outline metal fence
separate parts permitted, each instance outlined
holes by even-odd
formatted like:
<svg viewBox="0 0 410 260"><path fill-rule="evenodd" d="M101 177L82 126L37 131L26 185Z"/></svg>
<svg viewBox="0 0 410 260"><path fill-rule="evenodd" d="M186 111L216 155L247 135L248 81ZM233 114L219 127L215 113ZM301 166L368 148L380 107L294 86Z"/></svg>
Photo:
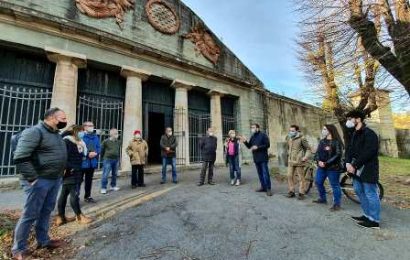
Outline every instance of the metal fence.
<svg viewBox="0 0 410 260"><path fill-rule="evenodd" d="M234 130L238 131L237 126L237 118L234 116L229 116L223 115L222 118L222 128L223 132L222 134L224 139L229 137L228 134L228 133L230 130Z"/></svg>
<svg viewBox="0 0 410 260"><path fill-rule="evenodd" d="M200 140L202 137L206 135L207 130L211 125L211 119L210 114L206 113L198 113L190 112L189 115L189 149L190 163L196 163L201 161Z"/></svg>
<svg viewBox="0 0 410 260"><path fill-rule="evenodd" d="M109 137L109 131L112 127L118 129L119 134L121 137L123 126L124 104L123 100L119 98L115 98L103 97L96 95L81 95L78 100L77 115L77 124L81 124L86 121L90 121L94 124L96 131L101 143ZM101 168L102 166L102 161L100 157L98 167Z"/></svg>
<svg viewBox="0 0 410 260"><path fill-rule="evenodd" d="M16 173L15 167L12 163L12 159L10 143L12 135L38 123L38 122L50 105L52 90L50 89L45 89L25 87L21 87L2 85L0 88L0 98L1 102L0 113L0 177L10 176L14 176Z"/></svg>

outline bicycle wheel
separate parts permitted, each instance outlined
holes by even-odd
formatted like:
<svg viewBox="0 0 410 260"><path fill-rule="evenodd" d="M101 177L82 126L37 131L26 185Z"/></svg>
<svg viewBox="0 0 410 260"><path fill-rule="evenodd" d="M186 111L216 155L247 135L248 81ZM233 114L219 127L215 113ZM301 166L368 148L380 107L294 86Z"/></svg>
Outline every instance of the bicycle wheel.
<svg viewBox="0 0 410 260"><path fill-rule="evenodd" d="M340 183L342 191L348 199L349 199L358 204L360 204L360 200L359 199L356 195L353 186L353 178L346 175L345 174L342 178Z"/></svg>
<svg viewBox="0 0 410 260"><path fill-rule="evenodd" d="M304 172L305 182L305 194L307 195L310 191L313 185L314 177L314 168L312 167L307 167Z"/></svg>

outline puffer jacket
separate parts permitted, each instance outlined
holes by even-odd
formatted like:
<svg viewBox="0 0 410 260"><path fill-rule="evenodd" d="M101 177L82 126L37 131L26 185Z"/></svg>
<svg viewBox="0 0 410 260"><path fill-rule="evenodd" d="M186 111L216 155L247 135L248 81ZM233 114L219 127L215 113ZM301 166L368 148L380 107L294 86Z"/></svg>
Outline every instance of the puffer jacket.
<svg viewBox="0 0 410 260"><path fill-rule="evenodd" d="M133 139L129 144L126 150L127 155L130 157L130 161L132 165L145 165L148 155L148 145L145 140L141 139L140 140L136 139Z"/></svg>
<svg viewBox="0 0 410 260"><path fill-rule="evenodd" d="M84 169L96 169L98 166L98 158L101 152L101 146L100 141L97 135L95 134L85 134L83 138L83 140L85 143L87 147L88 153L92 152L96 152L97 156L93 158L89 158L88 156L83 160L82 167Z"/></svg>
<svg viewBox="0 0 410 260"><path fill-rule="evenodd" d="M66 165L67 155L66 145L58 131L50 127L43 122L40 123L28 129L24 130L18 142L14 155L14 159L17 168L17 172L21 174L21 179L32 182L38 178L51 179L57 179L63 176L64 169Z"/></svg>
<svg viewBox="0 0 410 260"><path fill-rule="evenodd" d="M292 138L287 137L286 139L288 144L288 165L291 166L304 166L306 162L303 162L303 159L307 160L310 157L311 153L311 148L308 142L304 136L300 133L297 133L296 137Z"/></svg>

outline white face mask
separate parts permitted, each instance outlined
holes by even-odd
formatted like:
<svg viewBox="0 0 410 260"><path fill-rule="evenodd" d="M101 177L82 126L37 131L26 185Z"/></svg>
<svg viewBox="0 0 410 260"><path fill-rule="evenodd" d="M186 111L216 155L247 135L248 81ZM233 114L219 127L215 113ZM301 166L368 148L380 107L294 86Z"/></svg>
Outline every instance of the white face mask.
<svg viewBox="0 0 410 260"><path fill-rule="evenodd" d="M135 137L133 138L137 139L141 139L141 135L139 134L137 134L133 136Z"/></svg>
<svg viewBox="0 0 410 260"><path fill-rule="evenodd" d="M256 128L251 128L251 130L250 130L252 134L256 133Z"/></svg>
<svg viewBox="0 0 410 260"><path fill-rule="evenodd" d="M230 138L234 139L235 138L235 134L232 134L231 133Z"/></svg>
<svg viewBox="0 0 410 260"><path fill-rule="evenodd" d="M119 137L119 135L117 134L113 134L115 135L111 135L110 138L113 140L117 140Z"/></svg>
<svg viewBox="0 0 410 260"><path fill-rule="evenodd" d="M94 131L94 127L88 127L87 130L88 133L93 133Z"/></svg>
<svg viewBox="0 0 410 260"><path fill-rule="evenodd" d="M355 123L352 121L355 119L350 119L352 120L347 120L346 123L346 127L349 128L354 128L355 127Z"/></svg>
<svg viewBox="0 0 410 260"><path fill-rule="evenodd" d="M172 132L167 132L167 135L170 136L172 135Z"/></svg>
<svg viewBox="0 0 410 260"><path fill-rule="evenodd" d="M213 136L215 134L213 132L209 132L208 134L209 136Z"/></svg>
<svg viewBox="0 0 410 260"><path fill-rule="evenodd" d="M325 129L323 129L321 133L322 137L325 138L329 135L329 131Z"/></svg>

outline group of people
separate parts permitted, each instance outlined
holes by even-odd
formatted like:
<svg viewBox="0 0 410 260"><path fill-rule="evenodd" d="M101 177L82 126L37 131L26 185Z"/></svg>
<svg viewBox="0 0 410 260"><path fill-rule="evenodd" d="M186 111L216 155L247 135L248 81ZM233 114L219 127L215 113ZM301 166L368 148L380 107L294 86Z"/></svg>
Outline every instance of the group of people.
<svg viewBox="0 0 410 260"><path fill-rule="evenodd" d="M107 194L108 176L111 172L110 192L120 190L116 181L120 156L120 145L117 129L110 129L109 138L100 143L92 122L86 122L81 125L73 125L67 128L67 119L64 111L58 108L52 108L45 112L43 121L21 133L13 157L18 172L21 176L21 183L26 197L23 211L15 229L12 252L15 259L23 259L28 253L27 242L32 225L34 224L38 247L53 249L61 246L62 240L51 240L48 234L50 216L58 200L57 224L61 225L76 219L82 225L93 221L82 213L79 201L81 185L84 181L84 202L96 203L91 194L94 172L101 157L103 164L103 171L101 181L101 194ZM378 139L376 134L364 124L365 115L361 111L355 110L347 114L346 128L353 129L343 157L344 144L334 125L325 125L322 130L322 137L313 157L318 166L315 182L320 197L312 202L320 204L327 204L324 182L327 177L333 190L333 203L331 211L341 210L341 189L339 181L341 172L346 172L354 177L354 189L360 200L364 214L359 217L352 217L360 226L370 228L379 228L380 218L380 200L377 192L378 172ZM269 138L260 128L259 124L251 124L251 138L240 135L234 130L230 130L224 144L224 156L229 167L230 185L241 186L240 148L242 144L251 150L259 179L260 187L256 192L264 192L268 196L273 196L268 165L269 161L268 150L270 146ZM287 136L288 148L288 198L296 197L296 177L300 183L297 199L305 199L305 190L304 167L312 153L312 149L297 125L291 125ZM149 148L147 143L142 137L141 130L135 130L133 138L125 149L132 166L131 188L144 187L144 166L147 161ZM204 185L207 171L208 175L207 184L214 185L214 166L216 160L218 141L213 128L209 128L206 135L199 141L203 161L198 186ZM172 165L172 182L178 184L176 165L176 151L178 143L170 128L166 128L160 142L162 161L162 185L167 182L167 166ZM75 214L75 219L68 219L64 213L69 195L71 206ZM61 134L61 129L67 129Z"/></svg>

